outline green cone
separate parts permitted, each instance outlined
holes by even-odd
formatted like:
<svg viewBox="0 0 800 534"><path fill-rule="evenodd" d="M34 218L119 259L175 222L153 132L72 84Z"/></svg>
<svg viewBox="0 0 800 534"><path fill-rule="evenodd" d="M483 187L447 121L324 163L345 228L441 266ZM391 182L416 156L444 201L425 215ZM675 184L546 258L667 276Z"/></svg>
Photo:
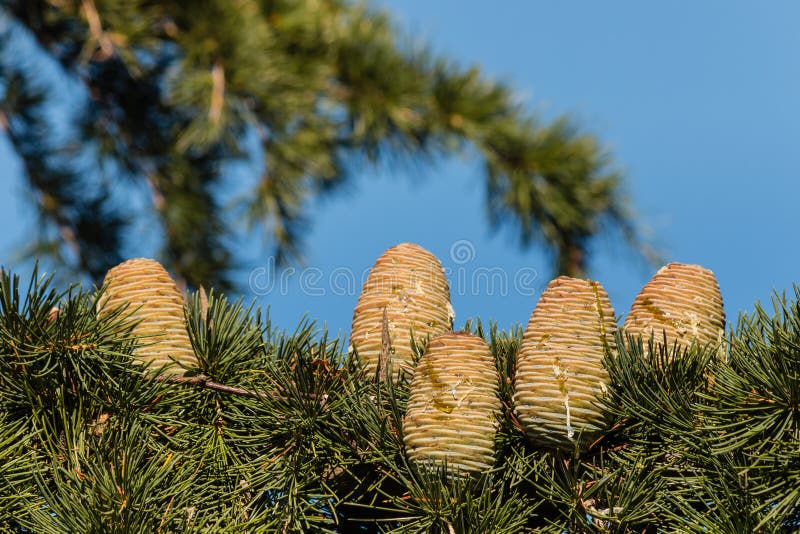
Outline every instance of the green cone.
<svg viewBox="0 0 800 534"><path fill-rule="evenodd" d="M663 343L665 334L669 349L676 343L687 350L693 343L705 348L709 346L722 350L722 340L724 335L725 317L720 289L713 272L698 265L671 263L660 269L644 287L636 298L624 323L626 334L640 335L646 340L653 336L655 343Z"/></svg>
<svg viewBox="0 0 800 534"><path fill-rule="evenodd" d="M175 366L175 361L186 368L198 365L188 334L184 311L184 299L175 282L161 264L151 259L138 258L126 261L109 270L104 281L105 289L98 307L98 313L103 313L127 304L126 311L137 324L134 329L134 334L141 338L140 345L134 353L143 361L151 364L151 368L159 368L166 365Z"/></svg>
<svg viewBox="0 0 800 534"><path fill-rule="evenodd" d="M489 469L494 463L494 440L501 403L498 396L498 375L489 346L479 337L465 333L447 333L432 339L414 371L408 405L403 427L406 449L411 460L420 465L429 465L446 461L449 471L467 473Z"/></svg>
<svg viewBox="0 0 800 534"><path fill-rule="evenodd" d="M515 412L528 437L535 442L546 446L571 450L577 445L582 449L587 448L605 428L605 418L596 400L606 389L609 379L602 361L607 350L613 349L616 326L614 311L604 288L597 282L562 276L549 282L530 318L517 359L514 401Z"/></svg>
<svg viewBox="0 0 800 534"><path fill-rule="evenodd" d="M371 270L355 308L352 321L351 346L357 350L359 357L370 374L375 374L380 364L388 367L388 362L381 362L382 346L386 341L386 359L390 360L395 373L410 372L414 356L411 345L411 332L417 340L435 336L451 330L454 313L450 303L449 286L441 263L435 255L415 244L405 243L388 249L378 259ZM381 372L381 380L386 377Z"/></svg>

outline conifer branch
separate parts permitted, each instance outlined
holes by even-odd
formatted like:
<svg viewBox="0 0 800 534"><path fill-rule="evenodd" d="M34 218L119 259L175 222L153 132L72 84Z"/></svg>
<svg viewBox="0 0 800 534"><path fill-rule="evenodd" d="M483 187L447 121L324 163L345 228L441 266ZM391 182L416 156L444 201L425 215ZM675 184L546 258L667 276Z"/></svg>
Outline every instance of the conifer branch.
<svg viewBox="0 0 800 534"><path fill-rule="evenodd" d="M119 210L119 224L140 214L108 194L88 203L79 179L89 175L103 183L133 183L121 194L146 195L149 183L153 216L164 230L166 266L190 286L230 287L228 276L235 259L226 243L248 229L225 222L219 185L231 163L243 158L264 163L247 167L262 178L242 202L250 229L262 227L279 262L301 258L310 202L352 179L350 161L429 162L472 146L481 157L486 171L488 223L494 228L512 226L523 246L540 245L552 253L554 269L575 274L588 264L592 241L608 228L620 229L633 250L646 256L650 253L625 202L618 172L599 141L578 129L567 117L545 123L517 103L513 88L429 51L405 49L403 37L386 14L351 1L224 4L200 11L193 3L124 1L37 2L9 0L3 4L11 24L32 36L41 46L33 55L38 59L54 59L63 78L84 86L73 108L83 110L68 125L81 149L63 155L60 165L42 169L43 179L29 182L32 192L48 193L58 184L60 211L69 215L56 242L40 252L59 257L75 242L91 261L80 261L82 271L105 272L125 250L121 239L108 239L108 224L95 225L97 211ZM14 68L56 90L41 96L49 104L61 104L63 92L35 65L7 53L0 68L1 85L7 86ZM32 111L38 103L26 101L18 109L0 111L12 128L15 114ZM62 128L46 128L36 145L51 146ZM42 155L14 145L25 166ZM81 170L80 176L67 176L60 170L71 166ZM50 220L54 214L45 204L36 208ZM249 142L252 133L262 138L259 146ZM16 45L9 36L0 46Z"/></svg>

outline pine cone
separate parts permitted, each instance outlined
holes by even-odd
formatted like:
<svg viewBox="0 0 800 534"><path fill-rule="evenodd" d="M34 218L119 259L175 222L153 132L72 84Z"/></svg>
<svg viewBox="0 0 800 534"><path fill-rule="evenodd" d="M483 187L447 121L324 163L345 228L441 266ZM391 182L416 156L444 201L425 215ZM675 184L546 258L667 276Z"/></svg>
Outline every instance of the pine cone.
<svg viewBox="0 0 800 534"><path fill-rule="evenodd" d="M607 350L614 350L614 334L617 328L614 311L604 288L597 282L563 276L549 282L530 318L517 359L514 401L516 415L530 439L545 446L572 449L577 440L581 448L586 448L604 429L606 420L595 399L605 392L609 379L602 362Z"/></svg>
<svg viewBox="0 0 800 534"><path fill-rule="evenodd" d="M381 363L382 343L384 336L384 309L386 318L387 346L385 350L395 374L411 370L414 355L411 346L411 332L416 340L432 337L451 330L454 315L449 297L449 287L441 263L435 255L415 244L405 243L388 249L378 259L371 270L354 311L352 324L351 343L370 374L375 374L381 364L381 370L388 368L388 361ZM381 371L381 379L386 377Z"/></svg>
<svg viewBox="0 0 800 534"><path fill-rule="evenodd" d="M126 261L109 270L105 278L105 290L98 305L98 313L103 313L127 304L126 314L137 323L133 330L134 334L140 338L140 344L135 352L137 357L157 368L167 365L174 365L173 359L178 361L184 368L198 365L188 334L184 311L184 299L176 284L160 263L150 259L139 258Z"/></svg>
<svg viewBox="0 0 800 534"><path fill-rule="evenodd" d="M501 403L498 396L499 378L489 346L484 340L471 334L458 332L444 334L432 339L414 371L408 404L403 426L405 444L411 461L424 465L447 459L448 470L466 472L488 470L494 463L494 439Z"/></svg>
<svg viewBox="0 0 800 534"><path fill-rule="evenodd" d="M721 348L725 325L725 318L721 293L714 273L698 265L671 263L660 269L644 287L636 298L624 323L627 334L640 335L647 341L652 335L656 343L663 344L665 334L669 349L677 342L680 347L688 349L695 342L701 347L712 346Z"/></svg>

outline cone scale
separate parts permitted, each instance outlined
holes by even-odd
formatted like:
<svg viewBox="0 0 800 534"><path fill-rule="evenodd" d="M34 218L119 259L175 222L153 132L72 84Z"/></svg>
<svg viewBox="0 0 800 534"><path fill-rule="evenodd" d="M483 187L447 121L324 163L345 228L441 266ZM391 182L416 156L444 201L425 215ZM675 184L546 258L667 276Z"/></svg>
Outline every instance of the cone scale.
<svg viewBox="0 0 800 534"><path fill-rule="evenodd" d="M412 332L415 340L421 340L450 331L452 327L453 313L449 295L449 286L441 263L435 255L415 244L405 243L391 248L384 252L374 264L366 281L354 311L351 336L351 347L356 350L368 373L374 375L379 369L388 369L389 359L395 375L411 370L414 355L412 348ZM381 371L381 379L386 378Z"/></svg>
<svg viewBox="0 0 800 534"><path fill-rule="evenodd" d="M126 261L109 270L104 281L105 289L98 306L98 313L109 312L123 305L127 305L125 313L130 315L130 319L136 322L133 332L141 341L134 354L155 369L165 366L175 366L175 360L183 367L195 366L197 362L188 334L184 311L184 299L175 282L161 264L151 259L138 258Z"/></svg>
<svg viewBox="0 0 800 534"><path fill-rule="evenodd" d="M638 294L624 323L627 334L640 335L647 341L652 335L656 344L663 344L665 336L669 349L676 343L682 348L687 349L694 344L704 347L712 346L721 347L724 334L725 318L721 293L714 273L698 265L671 263L660 269Z"/></svg>
<svg viewBox="0 0 800 534"><path fill-rule="evenodd" d="M605 418L596 401L606 390L609 378L602 362L607 350L613 350L616 325L614 312L605 289L597 282L562 276L550 282L533 311L526 329L518 356L515 380L514 410L529 439L541 445L572 450L577 443L584 450L605 429Z"/></svg>
<svg viewBox="0 0 800 534"><path fill-rule="evenodd" d="M445 334L432 339L414 371L407 409L403 424L405 445L410 459L418 465L429 466L446 461L449 472L470 473L489 469L494 463L494 440L501 403L498 396L499 380L494 360L489 347L484 340L471 334L459 332Z"/></svg>

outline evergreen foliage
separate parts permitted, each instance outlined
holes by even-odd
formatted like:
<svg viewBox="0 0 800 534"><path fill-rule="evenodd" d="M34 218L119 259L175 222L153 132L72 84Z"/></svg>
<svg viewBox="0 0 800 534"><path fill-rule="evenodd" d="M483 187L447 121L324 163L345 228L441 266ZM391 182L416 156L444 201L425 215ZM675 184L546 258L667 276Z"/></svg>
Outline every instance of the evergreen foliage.
<svg viewBox="0 0 800 534"><path fill-rule="evenodd" d="M191 287L229 288L236 265L235 246L246 235L244 221L273 248L279 263L301 256L310 198L339 189L362 163L431 162L440 156L470 150L486 168L487 209L491 226L517 229L522 244L541 243L552 253L556 271L577 276L585 268L592 239L607 228L622 230L636 249L644 251L620 190L619 175L600 143L564 116L547 123L528 114L507 86L424 49L407 45L386 14L347 0L241 0L165 1L137 0L0 0L0 122L20 160L41 220L38 244L29 251L33 257L48 256L98 279L122 258L154 254L139 247L160 238L165 266ZM233 190L242 195L233 200L224 192Z"/></svg>
<svg viewBox="0 0 800 534"><path fill-rule="evenodd" d="M419 466L409 461L404 445L402 422L409 396L408 379L385 380L366 374L358 358L313 325L304 323L292 332L278 331L261 312L213 292L192 294L187 309L189 332L199 363L184 376L164 378L132 355L137 345L148 341L134 338L128 310L97 316L96 307L101 292L74 287L62 291L35 271L27 288L18 277L5 271L0 278L0 522L3 530L22 532L439 532L444 534L483 532L788 532L798 527L800 492L800 287L791 299L775 297L773 314L757 306L754 314L742 316L730 333L728 355L617 334L616 349L604 357L611 383L601 405L608 414L608 430L586 451L559 452L536 446L523 433L512 409L514 364L523 333L519 327L506 332L472 321L463 328L488 341L501 379L499 393L503 407L495 440L495 467L471 476L453 476L446 465Z"/></svg>

